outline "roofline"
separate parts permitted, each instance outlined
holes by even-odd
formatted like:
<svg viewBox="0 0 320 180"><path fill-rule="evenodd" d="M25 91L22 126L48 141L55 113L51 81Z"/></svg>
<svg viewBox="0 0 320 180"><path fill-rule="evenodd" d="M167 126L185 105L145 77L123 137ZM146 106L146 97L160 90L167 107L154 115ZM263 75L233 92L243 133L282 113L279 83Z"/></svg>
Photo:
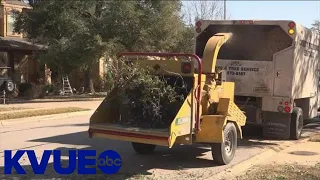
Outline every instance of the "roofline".
<svg viewBox="0 0 320 180"><path fill-rule="evenodd" d="M288 22L293 22L297 25L307 29L310 29L298 23L297 23L293 20L287 19L289 20L282 19L284 20L271 20L247 19L242 19L224 20L210 20L200 19L196 22L201 21L201 22L214 23L219 23L229 25L242 24L239 22L243 21L249 23L247 22L252 21L256 23L257 24L266 25L270 24L271 25L275 25L281 23Z"/></svg>
<svg viewBox="0 0 320 180"><path fill-rule="evenodd" d="M22 5L12 4L2 0L1 3L1 5L6 6L20 8L24 8L31 9L32 8L29 4L25 3L25 5Z"/></svg>

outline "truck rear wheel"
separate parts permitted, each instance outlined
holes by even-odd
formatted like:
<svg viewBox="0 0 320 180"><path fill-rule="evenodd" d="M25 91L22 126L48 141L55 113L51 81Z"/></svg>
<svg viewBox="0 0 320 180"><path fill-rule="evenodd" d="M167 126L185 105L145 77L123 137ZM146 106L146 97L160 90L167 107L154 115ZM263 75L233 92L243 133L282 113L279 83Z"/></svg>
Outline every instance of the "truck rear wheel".
<svg viewBox="0 0 320 180"><path fill-rule="evenodd" d="M132 146L136 153L137 152L139 154L150 154L154 152L156 145L149 144L145 144L132 142Z"/></svg>
<svg viewBox="0 0 320 180"><path fill-rule="evenodd" d="M228 164L233 160L237 147L237 131L235 125L232 123L227 123L225 127L223 132L224 134L224 141L225 142L221 143L212 144L211 147L212 154L214 161L220 165L224 165Z"/></svg>
<svg viewBox="0 0 320 180"><path fill-rule="evenodd" d="M297 107L295 107L292 112L291 116L290 133L290 138L294 140L298 140L300 138L303 126L303 110L301 108Z"/></svg>

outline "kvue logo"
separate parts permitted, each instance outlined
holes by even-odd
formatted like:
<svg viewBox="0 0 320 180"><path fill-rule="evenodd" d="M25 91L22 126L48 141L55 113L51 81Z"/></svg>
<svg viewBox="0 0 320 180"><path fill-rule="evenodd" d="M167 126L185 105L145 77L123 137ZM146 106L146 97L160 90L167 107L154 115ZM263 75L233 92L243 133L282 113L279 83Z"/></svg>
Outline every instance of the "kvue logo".
<svg viewBox="0 0 320 180"><path fill-rule="evenodd" d="M61 160L61 150L44 150L39 164L34 150L18 150L12 157L12 150L4 150L4 174L12 174L12 169L15 169L18 174L26 174L26 172L20 164L19 159L26 153L31 165L34 174L44 174L47 168L49 160L51 155L53 155L53 166L56 173L61 174L71 174L77 169L77 174L96 174L96 167L98 167L103 173L108 174L113 174L117 173L120 169L122 165L122 160L120 155L115 151L111 150L107 150L101 153L96 160L96 155L97 155L95 150L69 150L68 157L68 167L62 167Z"/></svg>

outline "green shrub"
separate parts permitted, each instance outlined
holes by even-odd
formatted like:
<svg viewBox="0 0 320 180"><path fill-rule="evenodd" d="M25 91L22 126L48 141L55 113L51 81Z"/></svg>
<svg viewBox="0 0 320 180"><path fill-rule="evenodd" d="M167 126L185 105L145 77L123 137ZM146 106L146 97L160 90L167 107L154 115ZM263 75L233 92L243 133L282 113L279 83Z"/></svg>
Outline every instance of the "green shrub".
<svg viewBox="0 0 320 180"><path fill-rule="evenodd" d="M43 98L45 96L44 85L37 85L33 83L22 83L18 86L19 92L19 96L24 98L26 99Z"/></svg>
<svg viewBox="0 0 320 180"><path fill-rule="evenodd" d="M104 89L106 92L110 92L114 87L114 76L113 78L111 71L110 73L109 71L105 73L105 76L103 82L104 84L103 85Z"/></svg>
<svg viewBox="0 0 320 180"><path fill-rule="evenodd" d="M19 96L22 97L28 96L27 95L29 92L31 88L32 91L32 88L33 84L31 83L22 83L20 84L19 84L18 88L19 92Z"/></svg>
<svg viewBox="0 0 320 180"><path fill-rule="evenodd" d="M48 92L49 93L53 93L54 92L56 87L54 85L50 84L51 85L45 85L44 87L44 91Z"/></svg>

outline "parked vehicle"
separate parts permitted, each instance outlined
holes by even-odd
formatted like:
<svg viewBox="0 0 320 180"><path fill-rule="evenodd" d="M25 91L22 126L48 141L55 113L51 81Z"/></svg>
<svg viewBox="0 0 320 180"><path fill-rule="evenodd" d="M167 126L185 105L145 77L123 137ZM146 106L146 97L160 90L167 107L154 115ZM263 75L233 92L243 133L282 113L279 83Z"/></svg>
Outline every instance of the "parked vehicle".
<svg viewBox="0 0 320 180"><path fill-rule="evenodd" d="M234 20L222 21L201 20L196 23L196 45L195 52L200 58L204 58L203 50L208 40L211 36L220 32L229 32L233 34L232 38L223 46L219 52L216 68L226 70L226 80L235 83L235 102L240 108L246 112L247 120L247 124L261 125L263 128L263 133L265 137L270 137L288 139L299 139L303 125L304 119L308 119L316 117L318 113L319 102L318 98L319 94L319 34L292 21L269 21L265 20L253 21L238 21Z"/></svg>

